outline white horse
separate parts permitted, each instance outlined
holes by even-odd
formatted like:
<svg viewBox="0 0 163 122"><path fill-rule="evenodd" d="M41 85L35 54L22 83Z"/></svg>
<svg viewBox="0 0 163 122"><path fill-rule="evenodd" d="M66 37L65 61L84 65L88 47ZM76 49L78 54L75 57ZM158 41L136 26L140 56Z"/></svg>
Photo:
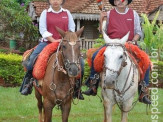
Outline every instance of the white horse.
<svg viewBox="0 0 163 122"><path fill-rule="evenodd" d="M104 69L101 75L102 85L101 83L102 89L102 93L104 109L104 122L111 122L112 120L111 116L112 114L112 108L114 104L117 104L120 109L122 114L121 121L122 122L126 122L127 120L128 112L132 109L133 105L132 105L135 94L137 92L139 76L138 68L136 66L129 56L124 45L126 41L127 41L129 36L129 32L121 39L111 39L107 36L105 32L103 30L103 36L106 43L107 47L104 53Z"/></svg>

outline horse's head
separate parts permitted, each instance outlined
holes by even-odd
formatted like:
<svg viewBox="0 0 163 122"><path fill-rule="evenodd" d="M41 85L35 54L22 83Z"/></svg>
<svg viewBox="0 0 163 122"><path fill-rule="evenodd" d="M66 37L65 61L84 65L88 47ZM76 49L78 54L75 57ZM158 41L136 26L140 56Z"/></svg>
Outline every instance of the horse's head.
<svg viewBox="0 0 163 122"><path fill-rule="evenodd" d="M63 39L62 38L61 44L60 44L63 57L63 60L65 68L67 72L70 77L76 77L80 72L80 57L81 59L80 50L80 42L79 38L83 31L84 27L81 28L81 29L76 32L72 32L68 31L69 32L64 32L64 31L58 28L56 28L58 32L59 32Z"/></svg>
<svg viewBox="0 0 163 122"><path fill-rule="evenodd" d="M105 73L106 77L105 77L104 81L106 88L113 88L114 90L115 84L117 81L118 76L119 76L122 69L122 68L126 66L126 56L125 47L124 45L126 41L127 41L129 36L129 32L121 39L111 39L104 33L106 32L103 32L103 36L106 43L107 48L106 49L104 53L105 65L106 72Z"/></svg>

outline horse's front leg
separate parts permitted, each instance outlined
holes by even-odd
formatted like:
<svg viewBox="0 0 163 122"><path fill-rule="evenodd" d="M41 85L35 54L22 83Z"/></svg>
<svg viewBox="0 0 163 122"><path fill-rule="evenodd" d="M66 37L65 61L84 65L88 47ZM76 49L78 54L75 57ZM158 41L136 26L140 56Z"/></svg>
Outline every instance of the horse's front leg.
<svg viewBox="0 0 163 122"><path fill-rule="evenodd" d="M44 122L52 122L52 110L54 106L48 99L44 99L43 106L44 104Z"/></svg>
<svg viewBox="0 0 163 122"><path fill-rule="evenodd" d="M121 122L127 122L128 118L127 120L128 116L128 112L121 112Z"/></svg>
<svg viewBox="0 0 163 122"><path fill-rule="evenodd" d="M121 110L121 122L127 122L128 120L128 113L131 108L132 108L132 104L134 97L131 97L129 100L124 102L123 105L123 110L127 112L122 112Z"/></svg>
<svg viewBox="0 0 163 122"><path fill-rule="evenodd" d="M37 99L38 103L37 104L39 111L39 122L43 122L42 112L43 106L42 100L42 96L35 88L35 96Z"/></svg>
<svg viewBox="0 0 163 122"><path fill-rule="evenodd" d="M71 107L71 99L68 100L70 101L68 101L64 104L61 105L62 117L62 122L68 122L68 119Z"/></svg>
<svg viewBox="0 0 163 122"><path fill-rule="evenodd" d="M112 116L111 118L112 112L112 106L111 102L107 99L104 99L103 103L104 107L104 122L112 122Z"/></svg>

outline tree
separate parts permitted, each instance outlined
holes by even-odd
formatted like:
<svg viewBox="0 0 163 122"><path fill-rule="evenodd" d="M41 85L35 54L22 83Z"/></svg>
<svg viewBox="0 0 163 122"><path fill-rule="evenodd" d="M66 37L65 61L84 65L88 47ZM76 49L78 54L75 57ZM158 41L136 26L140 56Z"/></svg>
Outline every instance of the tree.
<svg viewBox="0 0 163 122"><path fill-rule="evenodd" d="M38 29L37 27L33 25L31 18L29 17L27 12L26 11L25 7L19 6L21 5L17 2L13 0L1 0L0 7L0 21L3 26L3 34L9 34L6 36L12 37L12 35L17 36L20 34L18 33L23 33L24 35L24 39L28 41L33 41L37 40L39 35L38 33Z"/></svg>

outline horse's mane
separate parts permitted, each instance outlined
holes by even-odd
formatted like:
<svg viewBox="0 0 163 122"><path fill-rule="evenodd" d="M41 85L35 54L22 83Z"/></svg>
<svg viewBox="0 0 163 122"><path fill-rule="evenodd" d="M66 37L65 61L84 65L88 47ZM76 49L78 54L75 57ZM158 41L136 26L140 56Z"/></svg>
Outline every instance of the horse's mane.
<svg viewBox="0 0 163 122"><path fill-rule="evenodd" d="M64 38L65 40L69 40L71 42L77 41L78 38L75 32L67 31Z"/></svg>

